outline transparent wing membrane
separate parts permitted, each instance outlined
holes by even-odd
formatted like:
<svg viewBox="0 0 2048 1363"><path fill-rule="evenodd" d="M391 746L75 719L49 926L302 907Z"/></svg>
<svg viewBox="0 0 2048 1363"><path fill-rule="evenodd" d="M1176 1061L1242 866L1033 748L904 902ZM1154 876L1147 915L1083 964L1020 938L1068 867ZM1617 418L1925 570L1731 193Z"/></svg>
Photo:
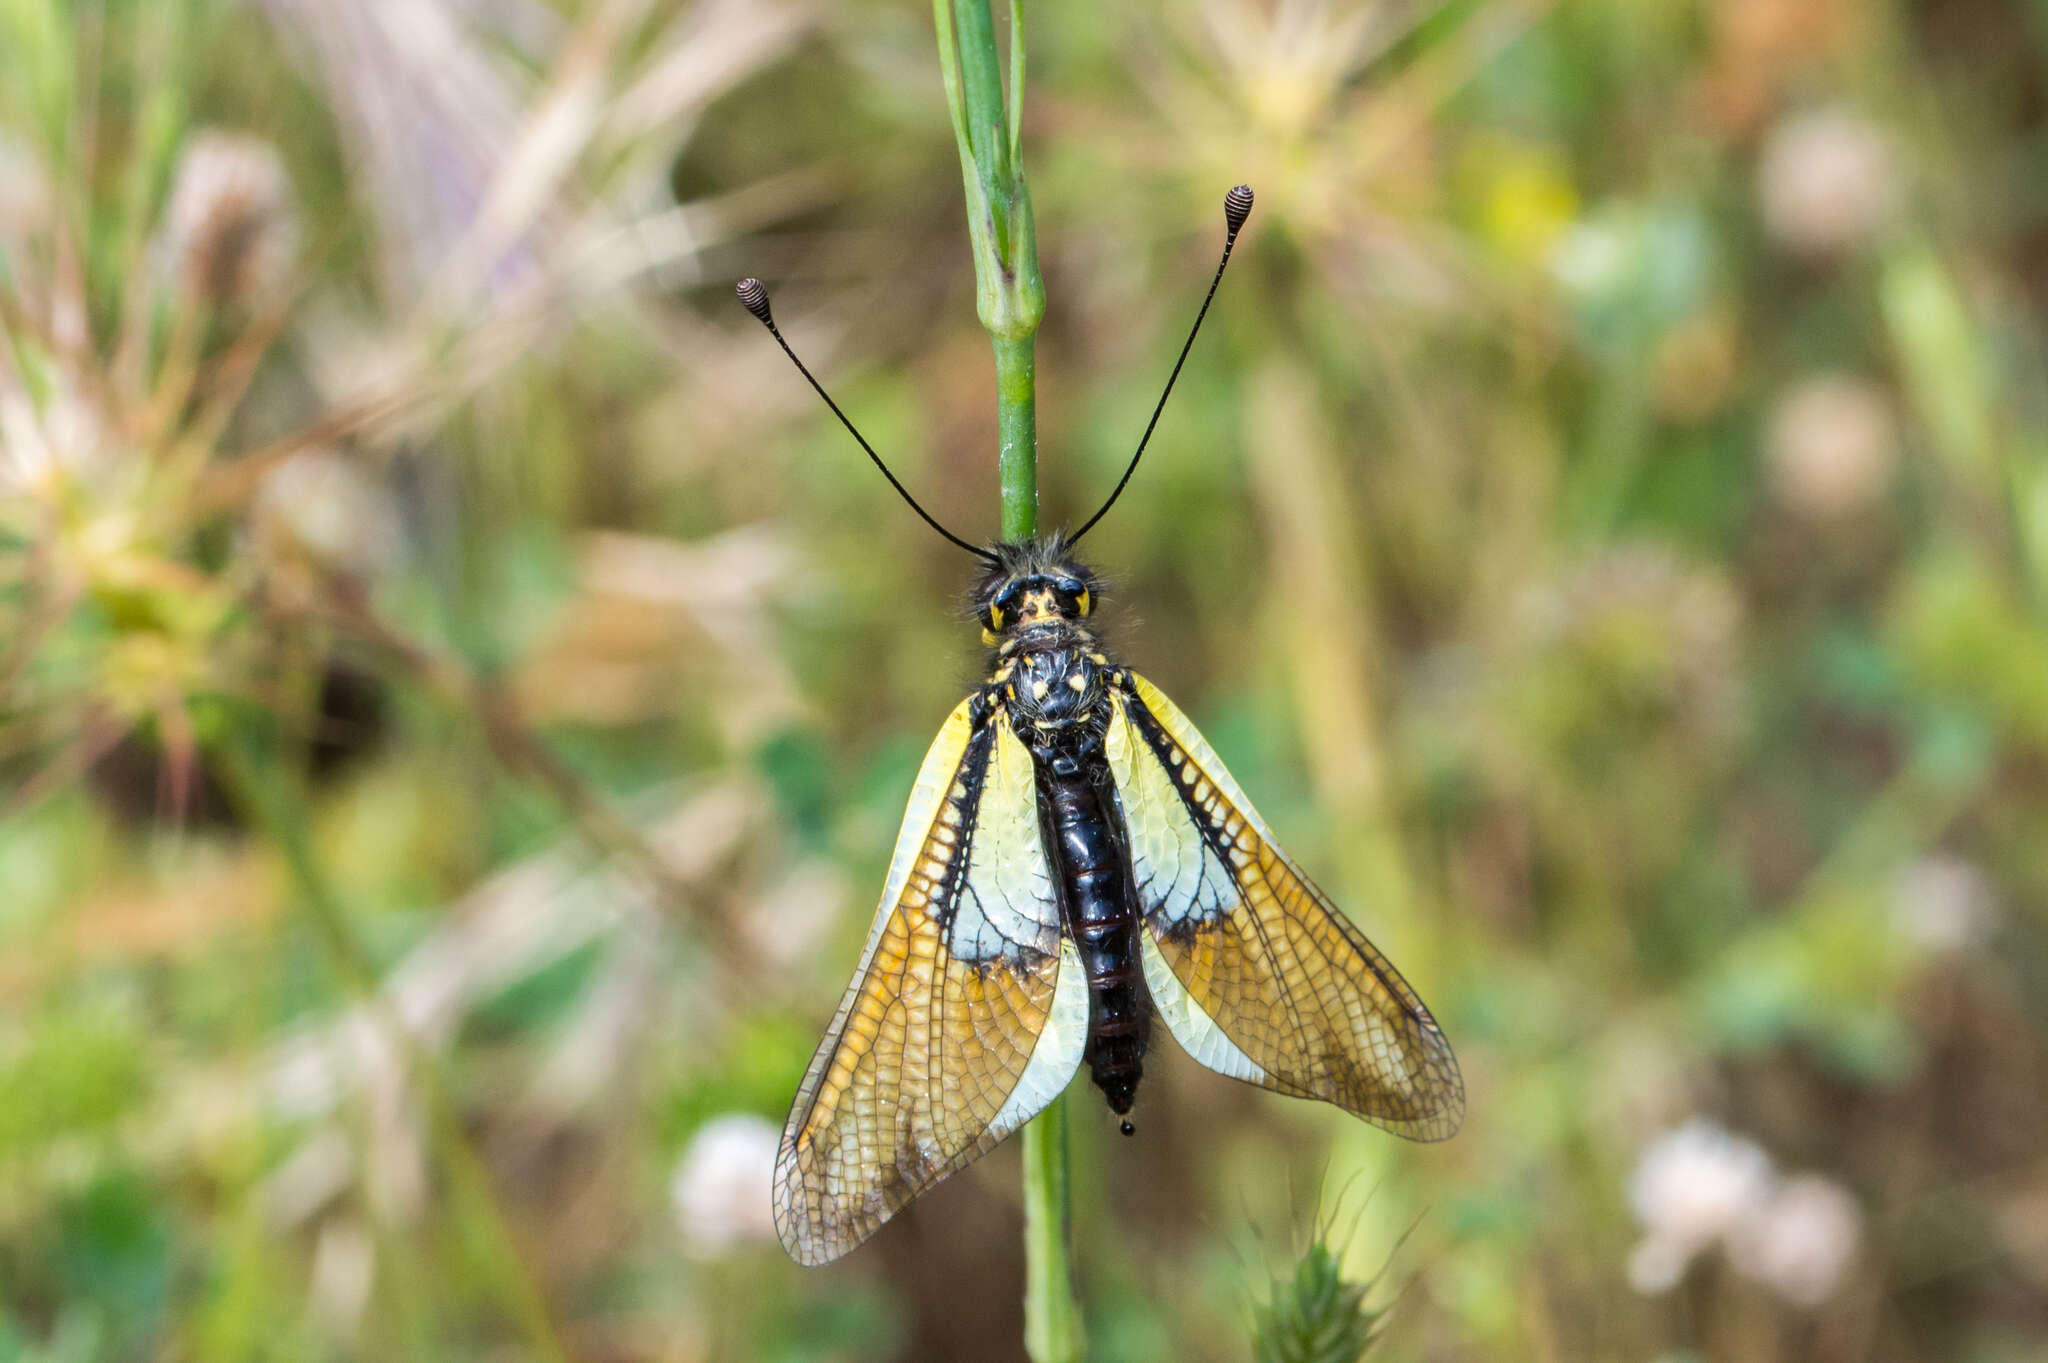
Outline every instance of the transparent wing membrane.
<svg viewBox="0 0 2048 1363"><path fill-rule="evenodd" d="M859 967L796 1096L781 1145L775 1177L775 1220L784 1247L801 1264L823 1264L857 1246L916 1195L987 1152L1061 1093L1078 1067L1086 1040L1087 1002L1083 975L1060 936L1058 907L1041 849L1031 759L998 709L977 724L971 700L954 711L927 754L909 803L876 921Z"/></svg>
<svg viewBox="0 0 2048 1363"><path fill-rule="evenodd" d="M1328 1101L1401 1135L1420 1140L1444 1139L1457 1131L1464 1114L1463 1084L1451 1048L1418 996L1370 942L1274 845L1271 834L1208 744L1172 702L1145 680L1133 676L1110 724L1106 747L1129 831L1134 878L1147 924L1146 975L1160 1015L1185 1049L1207 1067L1279 1092Z"/></svg>

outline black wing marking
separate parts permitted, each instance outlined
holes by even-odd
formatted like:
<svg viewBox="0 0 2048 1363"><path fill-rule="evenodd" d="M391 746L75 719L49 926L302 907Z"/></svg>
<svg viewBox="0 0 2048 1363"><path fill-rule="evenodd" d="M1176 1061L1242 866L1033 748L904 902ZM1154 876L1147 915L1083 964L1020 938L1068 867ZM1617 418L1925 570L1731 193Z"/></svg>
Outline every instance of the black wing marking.
<svg viewBox="0 0 2048 1363"><path fill-rule="evenodd" d="M1143 948L1147 982L1170 1031L1196 1059L1218 1071L1283 1093L1326 1100L1405 1137L1435 1141L1456 1133L1465 1112L1462 1079L1449 1044L1416 993L1361 932L1289 860L1207 742L1171 701L1141 677L1124 674L1106 744L1130 836L1133 875L1148 928Z"/></svg>
<svg viewBox="0 0 2048 1363"><path fill-rule="evenodd" d="M909 802L876 920L860 964L795 1098L778 1155L774 1192L775 1221L784 1247L801 1264L823 1264L855 1247L916 1195L987 1152L1062 1092L1079 1066L1088 1026L1085 981L1061 932L1058 906L1040 842L1033 765L1002 710L970 699L955 710L928 751Z"/></svg>

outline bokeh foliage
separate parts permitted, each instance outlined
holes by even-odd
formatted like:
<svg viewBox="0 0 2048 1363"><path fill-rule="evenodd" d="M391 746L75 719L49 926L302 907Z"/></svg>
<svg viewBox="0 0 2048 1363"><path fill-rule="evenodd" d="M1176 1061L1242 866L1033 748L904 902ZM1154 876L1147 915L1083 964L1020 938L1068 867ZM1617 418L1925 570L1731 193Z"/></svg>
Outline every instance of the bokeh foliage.
<svg viewBox="0 0 2048 1363"><path fill-rule="evenodd" d="M929 508L966 534L995 526L994 401L927 12L920 4L0 1L0 1360L1011 1358L1022 1318L1013 1150L954 1180L841 1266L797 1271L771 1242L754 1132L776 1123L855 955L917 757L980 663L958 603L965 563L903 510L728 295L758 273L793 341ZM1035 4L1025 141L1048 304L1037 352L1044 523L1086 515L1127 459L1207 278L1224 188L1248 180L1260 205L1140 477L1093 539L1122 652L1191 711L1289 846L1429 997L1465 1064L1472 1116L1456 1141L1429 1149L1202 1074L1170 1052L1149 1069L1137 1143L1075 1106L1076 1238L1094 1357L1243 1359L1286 1246L1347 1181L1373 1191L1333 1248L1363 1283L1406 1231L1375 1358L2013 1360L2038 1357L2048 1326L2048 412L2048 18L2021 1L1206 0L1114 7ZM1855 1251L1814 1302L1736 1250L1704 1249L1668 1291L1633 1271L1647 1211L1630 1180L1659 1134L1705 1117L1850 1197Z"/></svg>

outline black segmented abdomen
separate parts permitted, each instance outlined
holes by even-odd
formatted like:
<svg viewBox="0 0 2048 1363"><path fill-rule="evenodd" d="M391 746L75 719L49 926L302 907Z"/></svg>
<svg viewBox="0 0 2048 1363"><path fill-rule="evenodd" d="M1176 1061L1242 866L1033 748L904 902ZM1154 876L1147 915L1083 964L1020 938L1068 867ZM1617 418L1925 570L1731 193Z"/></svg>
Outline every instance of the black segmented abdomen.
<svg viewBox="0 0 2048 1363"><path fill-rule="evenodd" d="M1084 1057L1113 1111L1123 1115L1131 1108L1149 1038L1151 1007L1141 976L1137 913L1132 898L1111 776L1099 750L1079 757L1040 758L1036 764L1045 841L1060 892L1062 912L1076 945L1089 988L1089 1038Z"/></svg>

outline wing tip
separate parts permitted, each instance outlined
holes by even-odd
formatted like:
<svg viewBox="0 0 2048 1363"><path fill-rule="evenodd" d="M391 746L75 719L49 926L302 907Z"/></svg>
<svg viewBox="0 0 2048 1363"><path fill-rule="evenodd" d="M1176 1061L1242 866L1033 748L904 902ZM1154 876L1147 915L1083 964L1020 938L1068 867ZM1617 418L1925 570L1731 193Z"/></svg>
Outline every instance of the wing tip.
<svg viewBox="0 0 2048 1363"><path fill-rule="evenodd" d="M773 1202L773 1218L779 1242L789 1258L801 1267L819 1267L843 1257L871 1235L876 1226L850 1237L819 1233L813 1219L805 1213L792 1198L788 1189L778 1181Z"/></svg>
<svg viewBox="0 0 2048 1363"><path fill-rule="evenodd" d="M1425 1144L1440 1143L1460 1134L1467 1114L1467 1096L1461 1070L1447 1040L1425 1013L1427 1047L1421 1068L1408 1071L1412 1081L1420 1081L1407 1104L1381 1106L1355 1105L1333 1097L1328 1100L1366 1121L1403 1138Z"/></svg>
<svg viewBox="0 0 2048 1363"><path fill-rule="evenodd" d="M790 1259L799 1266L809 1268L821 1267L842 1257L855 1246L820 1245L808 1243L799 1238L792 1242L792 1237L778 1228L778 1234L783 1248Z"/></svg>
<svg viewBox="0 0 2048 1363"><path fill-rule="evenodd" d="M1416 1122L1414 1131L1400 1133L1421 1144L1435 1144L1450 1140L1462 1131L1467 1112L1464 1096L1461 1089L1451 1101Z"/></svg>
<svg viewBox="0 0 2048 1363"><path fill-rule="evenodd" d="M818 1235L812 1210L803 1201L804 1177L796 1147L799 1126L793 1114L779 1148L772 1182L771 1213L778 1240L788 1257L802 1267L817 1267L839 1258L856 1246L864 1236L845 1243L835 1243L830 1236Z"/></svg>
<svg viewBox="0 0 2048 1363"><path fill-rule="evenodd" d="M1434 1143L1450 1139L1461 1131L1467 1114L1467 1097L1461 1069L1448 1041L1432 1019L1428 1018L1432 1057L1439 1070L1435 1090L1440 1104L1422 1120L1424 1130L1413 1138L1421 1142Z"/></svg>

